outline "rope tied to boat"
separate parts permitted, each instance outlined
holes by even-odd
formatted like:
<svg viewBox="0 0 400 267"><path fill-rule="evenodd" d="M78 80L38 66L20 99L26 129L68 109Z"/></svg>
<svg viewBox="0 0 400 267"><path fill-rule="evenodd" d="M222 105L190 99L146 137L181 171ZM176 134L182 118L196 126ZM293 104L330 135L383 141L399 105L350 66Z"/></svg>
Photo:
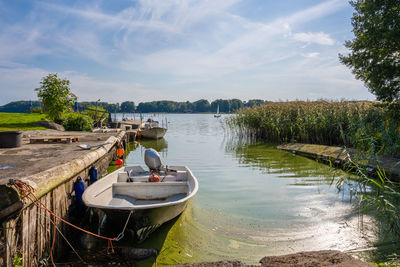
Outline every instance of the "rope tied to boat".
<svg viewBox="0 0 400 267"><path fill-rule="evenodd" d="M131 210L125 223L124 227L122 231L117 237L116 239L118 239L115 241L119 241L124 237L124 233L130 219L132 212L132 210Z"/></svg>
<svg viewBox="0 0 400 267"><path fill-rule="evenodd" d="M132 211L130 211L129 215L122 231L118 236L113 238L102 236L86 230L75 225L69 222L57 215L38 199L34 193L35 189L24 181L17 179L10 179L8 184L15 187L20 193L21 199L26 198L30 200L33 204L39 208L49 212L53 219L54 228L56 225L56 221L57 219L76 229L85 233L108 241L107 254L114 253L114 248L112 242L115 241L120 241L124 237L124 233L130 219ZM55 237L55 229L53 235L53 239L50 254L53 266L55 266L53 259L53 253Z"/></svg>

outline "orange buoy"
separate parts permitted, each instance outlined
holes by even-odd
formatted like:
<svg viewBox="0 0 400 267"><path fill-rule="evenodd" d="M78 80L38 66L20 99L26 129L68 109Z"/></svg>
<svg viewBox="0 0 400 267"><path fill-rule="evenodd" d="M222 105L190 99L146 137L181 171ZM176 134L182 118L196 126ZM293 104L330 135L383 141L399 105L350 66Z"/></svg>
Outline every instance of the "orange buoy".
<svg viewBox="0 0 400 267"><path fill-rule="evenodd" d="M124 154L124 149L120 147L121 148L117 148L116 152L117 156L121 158Z"/></svg>
<svg viewBox="0 0 400 267"><path fill-rule="evenodd" d="M124 162L120 159L119 158L116 162L117 165L122 165L123 163Z"/></svg>
<svg viewBox="0 0 400 267"><path fill-rule="evenodd" d="M160 182L161 181L158 175L154 173L152 173L152 175L151 175L149 180L151 181L149 182Z"/></svg>

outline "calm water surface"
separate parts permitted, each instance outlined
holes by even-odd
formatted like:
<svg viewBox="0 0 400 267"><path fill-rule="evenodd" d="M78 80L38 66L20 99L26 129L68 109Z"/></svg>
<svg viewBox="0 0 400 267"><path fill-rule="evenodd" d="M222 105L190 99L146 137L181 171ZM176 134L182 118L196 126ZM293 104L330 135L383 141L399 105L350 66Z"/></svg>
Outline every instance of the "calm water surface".
<svg viewBox="0 0 400 267"><path fill-rule="evenodd" d="M168 120L168 131L164 140L152 141L143 141L127 156L126 165L144 165L143 156L146 147L152 147L160 151L164 165L187 165L198 179L200 187L197 195L180 218L171 222L155 233L142 245L148 247L156 245L161 251L156 263L163 265L197 261L221 260L225 259L240 260L249 263L257 263L263 256L290 253L308 250L334 249L347 250L363 247L374 238L361 223L357 211L350 202L349 195L338 191L334 178L348 174L312 160L275 149L274 145L241 142L227 134L222 123L224 117L217 119L211 114L162 114L153 116L155 120Z"/></svg>

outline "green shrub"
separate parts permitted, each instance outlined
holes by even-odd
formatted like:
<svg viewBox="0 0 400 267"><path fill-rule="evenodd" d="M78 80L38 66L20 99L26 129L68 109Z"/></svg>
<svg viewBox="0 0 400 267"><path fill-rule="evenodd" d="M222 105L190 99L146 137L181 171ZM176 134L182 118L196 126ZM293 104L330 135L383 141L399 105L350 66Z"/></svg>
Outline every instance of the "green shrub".
<svg viewBox="0 0 400 267"><path fill-rule="evenodd" d="M16 267L20 267L24 266L22 264L22 255L19 253L15 253L14 255L13 266Z"/></svg>
<svg viewBox="0 0 400 267"><path fill-rule="evenodd" d="M31 112L34 113L41 113L41 107L36 107L32 108Z"/></svg>
<svg viewBox="0 0 400 267"><path fill-rule="evenodd" d="M90 117L94 120L95 119L99 119L106 111L105 109L101 107L97 107L97 115L96 112L96 107L94 106L90 106L81 113L87 115Z"/></svg>
<svg viewBox="0 0 400 267"><path fill-rule="evenodd" d="M77 113L69 113L64 115L60 123L63 125L66 130L71 131L92 131L93 129L93 120L89 116Z"/></svg>

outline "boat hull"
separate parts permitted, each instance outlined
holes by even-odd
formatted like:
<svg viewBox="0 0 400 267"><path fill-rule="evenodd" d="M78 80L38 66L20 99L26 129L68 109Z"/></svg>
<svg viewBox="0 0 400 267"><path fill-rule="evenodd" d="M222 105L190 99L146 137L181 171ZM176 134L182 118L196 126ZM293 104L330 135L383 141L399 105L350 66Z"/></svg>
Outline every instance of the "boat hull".
<svg viewBox="0 0 400 267"><path fill-rule="evenodd" d="M136 241L140 242L144 240L153 232L157 229L163 224L173 219L181 214L184 210L186 208L187 202L185 202L174 205L156 208L147 209L139 210L134 210L129 220L128 228L133 230L135 234ZM101 209L107 216L107 221L118 229L122 229L124 226L129 215L130 211L117 210L107 209Z"/></svg>
<svg viewBox="0 0 400 267"><path fill-rule="evenodd" d="M154 127L152 128L140 130L139 129L138 134L141 138L154 139L159 139L165 136L167 129L166 128L158 127Z"/></svg>
<svg viewBox="0 0 400 267"><path fill-rule="evenodd" d="M149 178L153 174L145 171L141 166L125 166L109 174L88 187L83 194L82 199L86 206L92 208L97 211L98 216L107 226L110 222L111 227L106 229L120 231L124 227L130 213L128 228L138 241L142 241L151 233L164 223L173 219L181 214L184 210L189 200L194 197L198 189L198 183L196 178L187 166L171 166L167 169L160 170L159 176L163 179L158 182L150 182ZM102 222L98 225L102 227Z"/></svg>

